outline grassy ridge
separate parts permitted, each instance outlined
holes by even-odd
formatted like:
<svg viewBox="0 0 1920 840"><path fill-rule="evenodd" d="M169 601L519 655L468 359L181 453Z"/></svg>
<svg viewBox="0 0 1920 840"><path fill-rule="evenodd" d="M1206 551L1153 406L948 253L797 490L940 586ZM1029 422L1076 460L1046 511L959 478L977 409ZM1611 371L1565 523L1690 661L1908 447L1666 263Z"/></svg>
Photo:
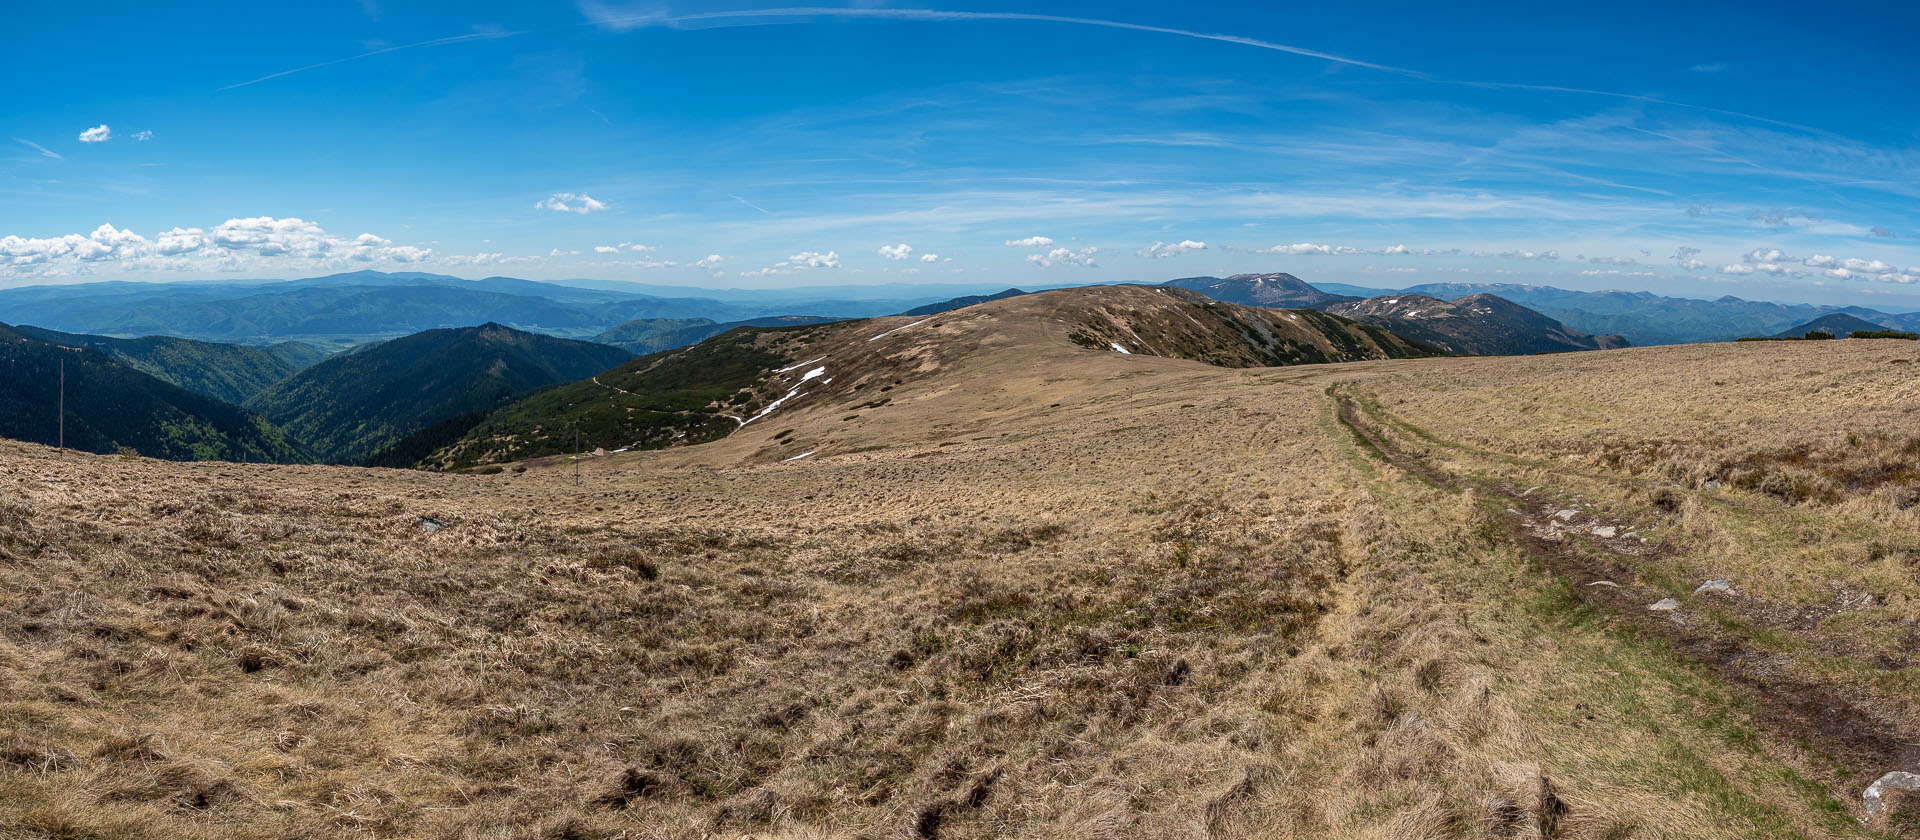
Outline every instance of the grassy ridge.
<svg viewBox="0 0 1920 840"><path fill-rule="evenodd" d="M539 392L497 412L460 440L424 460L436 468L449 469L594 449L654 449L676 444L705 442L723 437L741 425L733 418L748 416L754 398L751 391L768 371L781 366L789 359L786 348L804 343L816 326L782 328L738 328L690 347L665 351L629 361L586 381L575 382Z"/></svg>

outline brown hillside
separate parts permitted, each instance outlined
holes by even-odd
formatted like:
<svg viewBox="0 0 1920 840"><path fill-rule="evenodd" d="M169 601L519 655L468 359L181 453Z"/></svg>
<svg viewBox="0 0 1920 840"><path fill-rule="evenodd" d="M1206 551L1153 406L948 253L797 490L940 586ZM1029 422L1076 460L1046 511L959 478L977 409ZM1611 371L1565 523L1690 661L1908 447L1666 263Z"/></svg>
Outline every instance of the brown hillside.
<svg viewBox="0 0 1920 840"><path fill-rule="evenodd" d="M0 837L978 838L1859 837L1863 786L1904 759L1882 749L1916 740L1910 622L1919 598L1913 476L1898 467L1916 444L1911 343L1838 342L1676 347L1548 357L1405 360L1244 370L1030 341L1080 328L1068 320L1013 323L988 312L902 330L879 358L935 368L882 407L778 412L718 442L474 476L341 468L174 464L0 443ZM933 339L950 331L990 348L959 369ZM1656 593L1682 603L1670 620L1629 601ZM1739 596L1691 594L1707 576L1731 578ZM1623 595L1594 597L1598 569Z"/></svg>
<svg viewBox="0 0 1920 840"><path fill-rule="evenodd" d="M755 427L784 426L790 416L824 412L881 414L902 400L937 398L958 382L1060 370L1139 370L1122 360L1127 356L1156 356L1234 368L1421 356L1433 351L1380 329L1319 312L1271 310L1220 303L1187 290L1136 286L1103 286L1060 290L994 301L927 316L901 316L789 328L736 330L689 347L637 359L585 381L538 394L500 411L474 431L426 460L434 468L465 468L575 451L649 449L705 443Z"/></svg>

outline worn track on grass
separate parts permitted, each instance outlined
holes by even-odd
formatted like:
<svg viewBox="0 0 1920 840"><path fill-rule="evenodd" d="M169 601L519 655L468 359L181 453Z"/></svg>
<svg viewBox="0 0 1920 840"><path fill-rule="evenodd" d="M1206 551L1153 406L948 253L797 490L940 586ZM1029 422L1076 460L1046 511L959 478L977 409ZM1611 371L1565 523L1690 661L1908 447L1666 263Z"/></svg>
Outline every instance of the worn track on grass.
<svg viewBox="0 0 1920 840"><path fill-rule="evenodd" d="M1594 534L1594 529L1608 527L1606 516L1562 506L1552 492L1534 488L1522 491L1502 481L1457 475L1435 466L1423 455L1397 445L1368 415L1385 412L1366 408L1338 385L1327 389L1337 405L1339 419L1368 450L1442 491L1472 491L1505 504L1507 514L1502 520L1506 537L1567 584L1581 601L1608 612L1613 623L1668 642L1676 651L1706 666L1745 694L1762 711L1761 722L1794 739L1821 747L1850 770L1849 789L1858 791L1887 770L1920 770L1920 733L1907 731L1825 686L1784 678L1777 673L1775 656L1721 630L1701 617L1681 612L1654 612L1647 607L1666 595L1638 583L1631 560L1676 550L1670 545L1647 542L1617 526L1605 538ZM1848 805L1857 807L1858 799L1850 796Z"/></svg>

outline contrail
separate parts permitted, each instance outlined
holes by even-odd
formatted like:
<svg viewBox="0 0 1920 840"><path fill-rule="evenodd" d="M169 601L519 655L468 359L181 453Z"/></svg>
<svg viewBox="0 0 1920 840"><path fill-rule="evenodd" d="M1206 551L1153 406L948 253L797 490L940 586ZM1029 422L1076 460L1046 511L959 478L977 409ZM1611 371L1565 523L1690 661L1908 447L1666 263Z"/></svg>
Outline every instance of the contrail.
<svg viewBox="0 0 1920 840"><path fill-rule="evenodd" d="M1420 72L1372 63L1293 46L1233 35L1206 33L1140 24L1087 18L1021 13L959 12L919 9L854 9L805 7L670 15L600 15L582 23L556 29L608 26L632 28L737 20L745 22L757 18L805 18L834 17L934 21L1024 21L1060 23L1164 34L1237 44L1325 60L1336 63L1424 78ZM549 29L464 34L393 46L278 72L218 88L230 90L312 70L409 49L470 41L511 37Z"/></svg>
<svg viewBox="0 0 1920 840"><path fill-rule="evenodd" d="M477 40L487 40L525 34L525 30L487 33L472 33L383 48L360 54L308 65L274 73L254 79L225 86L218 89L224 91L248 86L307 71L409 49Z"/></svg>
<svg viewBox="0 0 1920 840"><path fill-rule="evenodd" d="M1423 78L1426 74L1411 70L1373 63L1299 47L1246 37L1091 18L1012 12L970 12L915 9L836 8L800 7L671 15L602 16L594 20L594 24L668 25L741 19L834 17L926 21L1021 21L1058 23L1162 34L1236 44L1319 59L1335 63Z"/></svg>
<svg viewBox="0 0 1920 840"><path fill-rule="evenodd" d="M227 90L337 64L413 48L550 31L598 26L628 29L658 26L671 27L703 23L751 25L754 20L820 18L825 17L938 22L967 21L1016 21L1054 23L1150 33L1233 44L1322 60L1327 62L1404 76L1430 83L1470 87L1572 94L1629 100L1731 116L1832 137L1838 135L1817 128L1742 112L1621 92L1537 84L1446 79L1417 70L1381 64L1255 38L1093 18L1016 12L981 12L922 9L789 7L685 14L591 14L587 22L549 29L467 34L401 45L287 70L221 88Z"/></svg>
<svg viewBox="0 0 1920 840"><path fill-rule="evenodd" d="M771 214L769 211L755 204L740 196L728 192L728 196L743 204L764 214Z"/></svg>
<svg viewBox="0 0 1920 840"><path fill-rule="evenodd" d="M22 138L14 137L15 141L36 150L44 156L58 160L64 160L63 156L46 148L37 143Z"/></svg>

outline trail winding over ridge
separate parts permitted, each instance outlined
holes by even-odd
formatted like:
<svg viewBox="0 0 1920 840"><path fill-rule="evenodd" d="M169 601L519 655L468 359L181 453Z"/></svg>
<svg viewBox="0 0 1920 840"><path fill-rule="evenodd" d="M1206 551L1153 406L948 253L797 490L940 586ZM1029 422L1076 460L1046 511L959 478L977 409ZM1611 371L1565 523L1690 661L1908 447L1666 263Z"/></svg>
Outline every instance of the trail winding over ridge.
<svg viewBox="0 0 1920 840"><path fill-rule="evenodd" d="M1442 491L1474 493L1502 508L1503 536L1567 585L1579 601L1605 611L1612 626L1625 626L1642 635L1667 641L1672 649L1736 687L1757 710L1756 719L1794 741L1821 746L1850 771L1851 790L1860 791L1886 771L1920 769L1920 733L1911 733L1830 687L1784 677L1776 671L1776 656L1689 612L1649 609L1667 594L1639 582L1633 559L1674 552L1676 547L1641 539L1602 512L1562 503L1549 487L1520 490L1501 480L1453 474L1431 462L1429 453L1419 453L1397 443L1386 427L1397 419L1356 397L1345 384L1328 387L1340 421L1364 449ZM1744 620L1758 627L1771 623L1758 611L1721 601L1716 607L1734 607Z"/></svg>

